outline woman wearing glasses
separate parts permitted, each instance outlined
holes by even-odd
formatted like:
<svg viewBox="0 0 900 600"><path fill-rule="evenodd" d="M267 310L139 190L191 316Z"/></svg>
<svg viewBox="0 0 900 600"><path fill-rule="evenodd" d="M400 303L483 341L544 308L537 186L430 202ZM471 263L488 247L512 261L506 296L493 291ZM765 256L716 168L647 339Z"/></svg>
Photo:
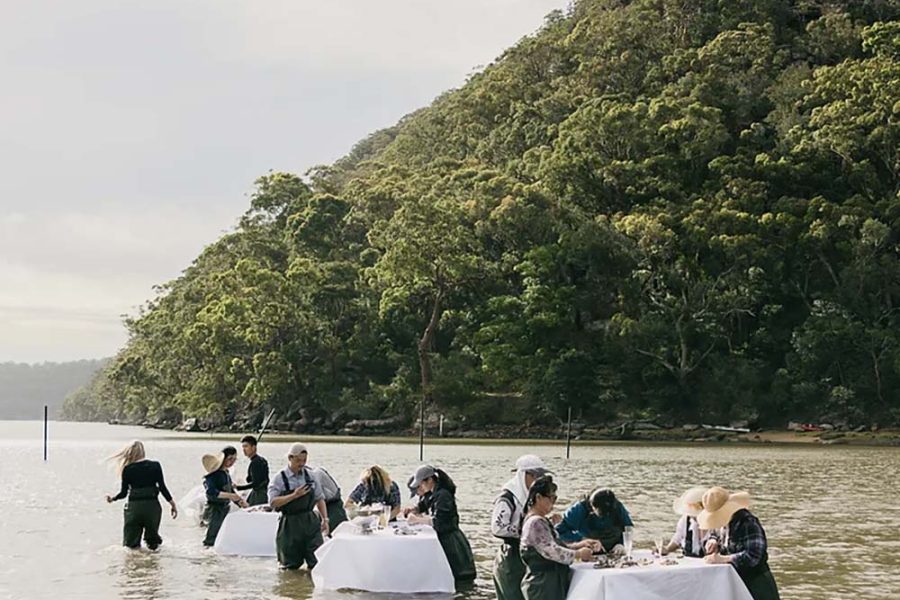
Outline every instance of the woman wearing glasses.
<svg viewBox="0 0 900 600"><path fill-rule="evenodd" d="M568 544L562 543L548 517L557 498L557 486L549 475L537 479L530 488L526 505L527 513L522 529L520 546L521 556L526 568L525 576L522 582L522 590L525 600L557 600L566 596L570 581L570 565L577 559L590 560L593 552L599 550L599 543L595 540L584 540Z"/></svg>

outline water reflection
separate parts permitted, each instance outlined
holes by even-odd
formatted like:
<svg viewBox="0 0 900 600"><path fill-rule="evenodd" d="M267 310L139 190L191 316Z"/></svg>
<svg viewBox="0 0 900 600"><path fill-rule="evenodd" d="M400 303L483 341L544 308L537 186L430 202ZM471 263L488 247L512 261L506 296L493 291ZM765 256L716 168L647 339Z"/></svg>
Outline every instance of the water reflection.
<svg viewBox="0 0 900 600"><path fill-rule="evenodd" d="M754 496L753 510L765 525L771 545L771 564L785 599L801 600L858 596L876 600L896 599L900 583L900 518L894 503L900 495L900 450L889 448L730 446L575 446L572 460L565 461L563 446L427 446L426 459L446 469L458 484L461 527L471 541L479 574L475 589L457 594L460 600L485 600L494 597L490 576L491 561L498 544L488 531L491 503L519 454L537 452L547 461L561 483L559 509L599 484L613 489L628 507L636 523L636 546L648 547L654 538L670 536L677 518L671 513L671 499L692 485L717 483L732 489L748 489ZM203 474L198 457L222 447L222 439L154 438L154 431L97 425L55 424L49 463L43 463L39 427L32 432L29 424L0 422L0 451L12 469L3 469L2 477L8 490L15 490L0 516L0 596L40 600L44 598L201 598L274 597L289 600L380 600L389 596L355 593L321 593L303 573L280 571L273 559L222 557L201 547L203 531L185 519L163 519L161 534L166 541L157 553L121 549L122 505L106 505L101 494L117 489L116 475L98 463L134 436L143 438L150 454L164 464L168 486L177 498L199 483ZM310 442L316 457L348 491L357 480L363 463L376 460L399 479L417 466L417 449L411 445L336 444ZM283 456L289 441L271 439L260 444L260 453L269 457ZM79 490L72 498L58 504L45 494L48 480L58 489ZM246 460L237 465L238 473L246 473Z"/></svg>
<svg viewBox="0 0 900 600"><path fill-rule="evenodd" d="M119 591L118 597L125 599L154 599L163 597L163 581L158 552L143 549L139 550L120 548L121 563L118 567L117 587Z"/></svg>

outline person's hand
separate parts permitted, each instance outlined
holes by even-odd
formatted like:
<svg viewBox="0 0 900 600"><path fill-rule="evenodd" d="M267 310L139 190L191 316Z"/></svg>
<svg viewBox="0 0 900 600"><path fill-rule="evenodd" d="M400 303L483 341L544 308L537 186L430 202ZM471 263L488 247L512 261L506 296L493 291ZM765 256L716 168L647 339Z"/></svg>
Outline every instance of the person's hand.
<svg viewBox="0 0 900 600"><path fill-rule="evenodd" d="M330 531L329 520L326 516L325 518L320 519L320 528L323 536L328 536Z"/></svg>
<svg viewBox="0 0 900 600"><path fill-rule="evenodd" d="M718 552L718 543L716 539L711 539L706 542L705 550L705 554L710 555Z"/></svg>
<svg viewBox="0 0 900 600"><path fill-rule="evenodd" d="M112 496L107 494L105 497L107 503L112 503L113 501L113 500Z"/></svg>
<svg viewBox="0 0 900 600"><path fill-rule="evenodd" d="M576 558L582 561L589 561L592 559L592 555L591 548L583 547L576 550Z"/></svg>
<svg viewBox="0 0 900 600"><path fill-rule="evenodd" d="M610 554L621 556L625 555L625 549L623 545L621 544L616 544L612 549L607 552Z"/></svg>
<svg viewBox="0 0 900 600"><path fill-rule="evenodd" d="M548 518L553 525L558 525L561 521L562 523L562 516L558 513L551 513Z"/></svg>
<svg viewBox="0 0 900 600"><path fill-rule="evenodd" d="M247 508L250 506L249 505L246 500L241 497L239 497L238 504L241 508Z"/></svg>
<svg viewBox="0 0 900 600"><path fill-rule="evenodd" d="M588 544L588 548L593 552L597 553L598 552L603 552L604 548L602 544L599 540L587 540Z"/></svg>
<svg viewBox="0 0 900 600"><path fill-rule="evenodd" d="M172 501L171 503L170 501L171 510L170 508L171 515L173 519L177 519L178 513L177 507L174 501Z"/></svg>
<svg viewBox="0 0 900 600"><path fill-rule="evenodd" d="M403 508L402 513L404 517L408 517L412 514L416 514L416 508L414 507L407 507Z"/></svg>
<svg viewBox="0 0 900 600"><path fill-rule="evenodd" d="M668 545L664 545L659 547L659 552L660 556L664 556L668 554L669 552Z"/></svg>
<svg viewBox="0 0 900 600"><path fill-rule="evenodd" d="M721 555L718 551L712 553L705 556L704 561L709 564L726 564L730 563L730 558L726 556Z"/></svg>
<svg viewBox="0 0 900 600"><path fill-rule="evenodd" d="M296 488L293 492L296 498L300 498L310 493L312 488L309 484L307 484L299 488Z"/></svg>

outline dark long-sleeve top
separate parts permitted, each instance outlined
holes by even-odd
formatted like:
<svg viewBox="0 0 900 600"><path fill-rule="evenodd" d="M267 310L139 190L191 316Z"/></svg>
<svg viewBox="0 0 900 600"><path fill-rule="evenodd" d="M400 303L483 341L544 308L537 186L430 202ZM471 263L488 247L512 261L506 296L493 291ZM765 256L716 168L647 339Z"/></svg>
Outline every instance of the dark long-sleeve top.
<svg viewBox="0 0 900 600"><path fill-rule="evenodd" d="M251 489L256 489L267 490L269 482L269 468L266 459L257 454L251 458L248 470L247 479L247 483L242 485L236 485L235 489L240 491Z"/></svg>
<svg viewBox="0 0 900 600"><path fill-rule="evenodd" d="M231 493L233 491L233 487L230 476L227 471L220 469L204 476L204 486L206 493L207 501L215 503L228 503L227 499L219 498L219 493L223 491Z"/></svg>
<svg viewBox="0 0 900 600"><path fill-rule="evenodd" d="M579 501L570 506L565 512L560 523L556 525L556 529L561 539L565 542L574 542L590 537L592 532L603 530L604 528L617 526L634 526L627 509L617 499L614 511L618 512L615 518L611 515L597 516L591 509L585 501Z"/></svg>
<svg viewBox="0 0 900 600"><path fill-rule="evenodd" d="M162 469L159 462L148 460L142 460L130 464L124 467L122 471L121 489L119 493L111 499L115 501L123 499L127 496L129 489L140 488L148 488L155 487L163 496L167 501L172 502L172 497L165 484Z"/></svg>
<svg viewBox="0 0 900 600"><path fill-rule="evenodd" d="M731 556L732 565L739 573L758 566L762 561L767 559L767 540L765 532L758 519L746 509L741 509L734 514L727 527L725 544L720 544L722 554Z"/></svg>
<svg viewBox="0 0 900 600"><path fill-rule="evenodd" d="M449 490L439 487L434 490L426 502L427 513L432 516L432 526L437 534L441 534L448 533L458 529L459 523L459 517L454 495Z"/></svg>

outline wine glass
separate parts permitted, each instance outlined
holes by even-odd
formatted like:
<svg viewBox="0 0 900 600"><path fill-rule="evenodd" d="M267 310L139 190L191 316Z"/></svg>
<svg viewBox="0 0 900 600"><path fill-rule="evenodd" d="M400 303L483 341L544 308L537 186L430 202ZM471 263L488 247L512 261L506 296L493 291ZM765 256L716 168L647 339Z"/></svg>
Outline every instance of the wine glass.
<svg viewBox="0 0 900 600"><path fill-rule="evenodd" d="M623 533L623 543L625 551L626 557L630 559L632 558L633 541L633 526L625 526Z"/></svg>

